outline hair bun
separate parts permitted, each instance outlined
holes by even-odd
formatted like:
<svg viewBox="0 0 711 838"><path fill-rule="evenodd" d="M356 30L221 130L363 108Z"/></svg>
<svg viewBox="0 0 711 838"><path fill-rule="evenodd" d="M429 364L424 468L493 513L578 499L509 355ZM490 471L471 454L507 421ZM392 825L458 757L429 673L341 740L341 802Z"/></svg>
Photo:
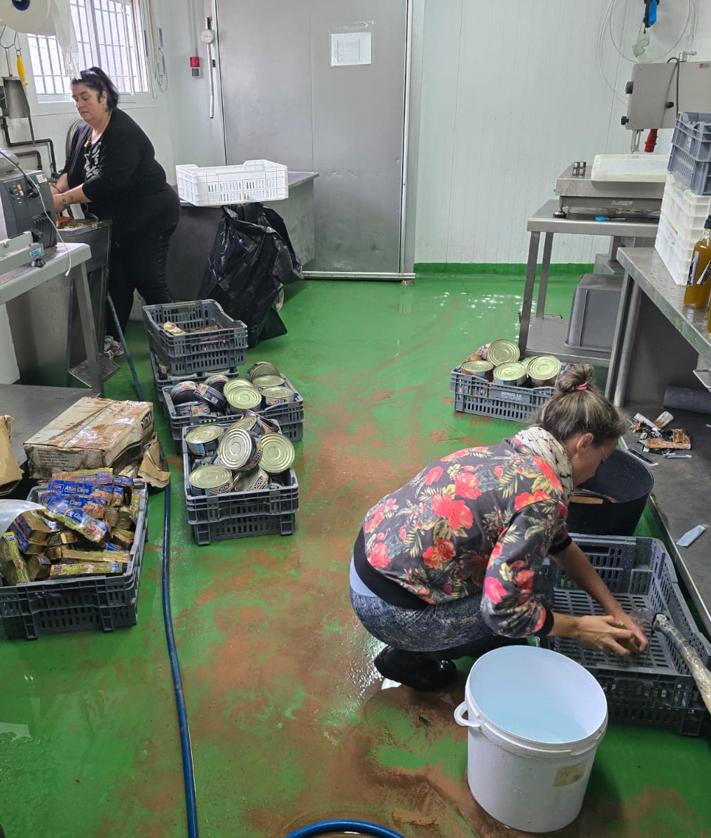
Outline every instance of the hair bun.
<svg viewBox="0 0 711 838"><path fill-rule="evenodd" d="M567 394L586 389L593 389L593 369L592 365L586 364L571 364L564 368L562 372L560 373L556 383L556 394Z"/></svg>

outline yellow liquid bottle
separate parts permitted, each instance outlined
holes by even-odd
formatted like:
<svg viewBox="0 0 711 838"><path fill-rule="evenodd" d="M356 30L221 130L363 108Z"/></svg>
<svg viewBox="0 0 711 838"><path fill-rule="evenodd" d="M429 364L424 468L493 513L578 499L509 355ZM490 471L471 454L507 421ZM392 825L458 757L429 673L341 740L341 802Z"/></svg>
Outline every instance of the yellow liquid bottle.
<svg viewBox="0 0 711 838"><path fill-rule="evenodd" d="M704 225L705 230L701 239L695 244L686 288L683 301L684 305L703 309L707 307L711 293L711 216L709 216Z"/></svg>

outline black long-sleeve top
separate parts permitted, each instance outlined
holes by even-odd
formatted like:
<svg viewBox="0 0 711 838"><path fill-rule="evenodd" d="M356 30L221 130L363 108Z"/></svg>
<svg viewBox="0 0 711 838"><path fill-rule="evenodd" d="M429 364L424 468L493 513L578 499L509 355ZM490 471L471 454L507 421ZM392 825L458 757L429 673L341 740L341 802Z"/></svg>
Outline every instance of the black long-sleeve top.
<svg viewBox="0 0 711 838"><path fill-rule="evenodd" d="M116 108L100 139L92 147L91 140L91 128L88 124L79 128L75 133L64 170L67 175L69 188L80 186L89 200L88 211L99 218L112 220L112 234L115 240L137 233L157 233L175 226L179 217L179 200L173 189L168 185L164 169L155 159L154 147L146 134L130 116Z"/></svg>

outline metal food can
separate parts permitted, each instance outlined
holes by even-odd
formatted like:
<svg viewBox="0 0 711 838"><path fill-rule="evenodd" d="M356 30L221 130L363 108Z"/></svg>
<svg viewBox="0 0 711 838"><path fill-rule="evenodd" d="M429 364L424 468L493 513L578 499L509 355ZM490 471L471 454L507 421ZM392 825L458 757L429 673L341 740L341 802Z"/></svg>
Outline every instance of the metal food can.
<svg viewBox="0 0 711 838"><path fill-rule="evenodd" d="M230 378L227 374L220 373L209 375L204 381L204 384L222 393L224 392L225 385L229 382Z"/></svg>
<svg viewBox="0 0 711 838"><path fill-rule="evenodd" d="M270 362L266 361L261 361L253 364L249 369L247 373L247 377L251 382L256 378L269 375L280 376L280 372L276 366Z"/></svg>
<svg viewBox="0 0 711 838"><path fill-rule="evenodd" d="M198 457L203 457L217 451L219 442L225 431L223 427L216 425L203 425L198 427L192 428L185 434L185 440L188 450L194 455Z"/></svg>
<svg viewBox="0 0 711 838"><path fill-rule="evenodd" d="M561 366L560 360L554 356L548 355L535 357L528 363L528 375L533 386L553 386L560 372Z"/></svg>
<svg viewBox="0 0 711 838"><path fill-rule="evenodd" d="M259 389L262 390L273 387L283 386L285 382L284 376L278 375L261 375L263 376L255 377L252 381L253 385Z"/></svg>
<svg viewBox="0 0 711 838"><path fill-rule="evenodd" d="M174 404L177 405L196 400L197 385L195 381L182 381L175 385L170 391L170 397Z"/></svg>
<svg viewBox="0 0 711 838"><path fill-rule="evenodd" d="M491 381L493 372L493 366L491 362L479 359L467 361L461 364L460 369L461 372L466 374L481 377Z"/></svg>
<svg viewBox="0 0 711 838"><path fill-rule="evenodd" d="M191 401L175 405L175 410L176 416L187 416L191 415L191 411L193 407L205 404L197 401Z"/></svg>
<svg viewBox="0 0 711 838"><path fill-rule="evenodd" d="M260 468L258 468L250 472L241 474L234 480L233 491L260 491L268 488L270 480L268 473Z"/></svg>
<svg viewBox="0 0 711 838"><path fill-rule="evenodd" d="M494 382L500 384L520 386L526 383L527 377L527 370L525 366L518 362L513 362L500 365L495 368L493 374Z"/></svg>
<svg viewBox="0 0 711 838"><path fill-rule="evenodd" d="M230 389L226 394L226 400L234 412L241 413L247 410L253 411L261 406L262 400L262 394L255 388L250 385L249 386Z"/></svg>
<svg viewBox="0 0 711 838"><path fill-rule="evenodd" d="M256 439L246 430L232 427L227 430L219 442L217 458L220 464L234 471L250 471L256 468L260 462L260 454Z"/></svg>
<svg viewBox="0 0 711 838"><path fill-rule="evenodd" d="M204 403L192 403L186 406L189 408L184 415L195 417L212 415L211 408L209 405L203 402Z"/></svg>
<svg viewBox="0 0 711 838"><path fill-rule="evenodd" d="M242 429L250 433L259 426L259 418L258 414L250 410L246 410L229 428Z"/></svg>
<svg viewBox="0 0 711 838"><path fill-rule="evenodd" d="M224 412L226 405L226 399L222 392L205 383L202 383L198 385L196 392L198 398L215 408L220 412Z"/></svg>
<svg viewBox="0 0 711 838"><path fill-rule="evenodd" d="M270 433L265 435L259 440L258 445L260 456L260 467L269 474L280 474L289 469L293 464L295 456L294 446L289 439L282 435Z"/></svg>
<svg viewBox="0 0 711 838"><path fill-rule="evenodd" d="M233 477L231 471L227 468L221 465L203 465L193 470L190 474L188 480L191 489L191 493L195 495L207 495L211 496L223 494L230 491L233 483Z"/></svg>
<svg viewBox="0 0 711 838"><path fill-rule="evenodd" d="M518 346L514 341L502 339L491 343L488 349L487 359L496 367L506 364L518 362L520 357L520 352Z"/></svg>
<svg viewBox="0 0 711 838"><path fill-rule="evenodd" d="M264 402L267 407L282 404L292 403L295 399L295 395L294 391L287 387L281 386L266 387L262 391Z"/></svg>

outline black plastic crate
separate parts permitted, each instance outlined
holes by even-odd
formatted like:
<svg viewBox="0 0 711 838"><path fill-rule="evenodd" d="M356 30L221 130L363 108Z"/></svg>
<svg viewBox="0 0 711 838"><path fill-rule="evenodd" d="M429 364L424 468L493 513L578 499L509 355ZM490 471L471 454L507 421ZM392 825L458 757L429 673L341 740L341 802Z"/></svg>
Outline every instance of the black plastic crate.
<svg viewBox="0 0 711 838"><path fill-rule="evenodd" d="M528 421L535 412L553 396L554 387L531 387L497 384L478 376L462 373L458 367L451 371L450 387L455 397L455 410L460 412L522 422Z"/></svg>
<svg viewBox="0 0 711 838"><path fill-rule="evenodd" d="M237 366L231 369L203 372L205 373L178 376L162 375L159 368L159 359L154 352L150 351L150 357L155 391L158 401L165 411L165 405L163 397L163 389L166 387L172 387L179 383L189 380L194 381L198 383L213 375L220 373L224 374L230 377L238 377Z"/></svg>
<svg viewBox="0 0 711 838"><path fill-rule="evenodd" d="M248 336L246 325L228 316L215 300L199 300L194 301L143 306L143 316L151 350L164 362L172 376L183 376L233 368L245 361ZM208 326L218 326L215 330L203 333L187 333L183 335L170 335L160 327L169 321L184 329L195 329Z"/></svg>
<svg viewBox="0 0 711 838"><path fill-rule="evenodd" d="M189 453L183 437L191 428L186 428L183 432L182 452L183 456L184 484L187 518L189 524L207 524L224 522L232 518L274 516L297 512L299 502L297 477L293 468L279 478L284 480L284 484L272 485L267 489L241 492L232 492L211 496L195 496L191 494L188 479L191 468ZM213 422L227 428L230 422Z"/></svg>
<svg viewBox="0 0 711 838"><path fill-rule="evenodd" d="M275 515L262 515L239 517L216 522L191 525L191 530L194 541L201 546L207 545L215 541L269 535L276 535L287 536L293 534L295 527L295 513L283 513Z"/></svg>
<svg viewBox="0 0 711 838"><path fill-rule="evenodd" d="M684 735L700 735L706 709L688 668L676 648L660 633L649 636L649 649L643 654L623 658L588 649L566 638L550 638L551 647L580 663L594 675L606 692L610 721L667 728ZM572 537L585 552L626 611L643 609L651 614L664 612L692 645L707 666L711 660L711 644L697 628L682 595L672 561L659 540L644 538L598 537L579 535ZM580 616L604 613L589 595L572 584L552 560L545 569L553 586L553 606L555 611Z"/></svg>
<svg viewBox="0 0 711 838"><path fill-rule="evenodd" d="M22 638L32 640L42 635L100 629L104 631L135 625L137 621L140 574L147 531L147 491L145 485L136 483L134 488L141 496L134 543L130 548L131 560L126 572L119 576L98 576L27 583L14 586L0 586L0 616L6 636L11 639ZM38 489L33 489L27 500L34 500Z"/></svg>
<svg viewBox="0 0 711 838"><path fill-rule="evenodd" d="M292 441L299 441L303 439L304 405L303 398L286 378L287 385L295 391L295 402L276 405L257 411L258 415L277 422L280 428L281 433ZM203 416L178 416L169 391L173 388L169 386L162 388L161 399L170 424L171 434L175 442L177 451L182 451L183 430L188 427L206 424L229 424L229 420L236 421L239 416L230 414L226 415L214 413Z"/></svg>

